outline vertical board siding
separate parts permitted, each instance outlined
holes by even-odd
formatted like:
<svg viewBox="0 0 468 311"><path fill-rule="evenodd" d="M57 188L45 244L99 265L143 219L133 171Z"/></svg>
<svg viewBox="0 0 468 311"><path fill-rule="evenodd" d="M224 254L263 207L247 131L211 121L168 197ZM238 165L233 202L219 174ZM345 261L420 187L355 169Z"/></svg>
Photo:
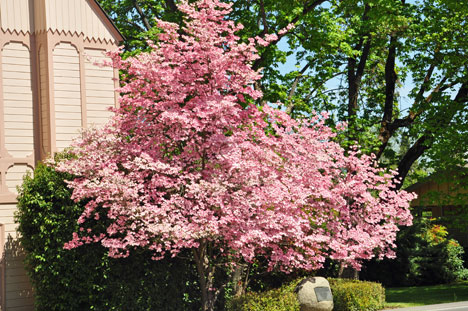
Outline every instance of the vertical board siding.
<svg viewBox="0 0 468 311"><path fill-rule="evenodd" d="M71 45L67 43L60 43L55 48L53 52L54 89L55 107L56 139L56 146L58 150L62 150L70 145L72 139L78 136L82 127L81 121L82 113L81 108L80 71L79 56L77 50Z"/></svg>
<svg viewBox="0 0 468 311"><path fill-rule="evenodd" d="M41 47L39 51L39 76L40 108L41 130L41 139L42 153L47 154L50 150L50 142L49 129L50 125L49 118L48 88L47 78L48 78L47 72L47 68L46 55L44 50L45 49Z"/></svg>
<svg viewBox="0 0 468 311"><path fill-rule="evenodd" d="M31 81L31 68L30 53L27 47L19 43L10 43L4 46L2 54L2 67L4 111L5 141L5 146L11 156L19 158L27 157L32 154L34 149L33 128L33 103Z"/></svg>
<svg viewBox="0 0 468 311"><path fill-rule="evenodd" d="M78 0L46 0L46 13L47 27L53 31L66 32L81 34L84 34L85 38L99 40L103 40L114 41L115 39L105 24L89 4L88 1Z"/></svg>
<svg viewBox="0 0 468 311"><path fill-rule="evenodd" d="M75 33L79 35L82 34L88 39L112 41L116 40L112 34L108 27L114 27L106 21L102 21L100 17L89 4L86 0L34 0L34 6L31 6L32 0L0 0L0 27L5 31L14 31L26 33L32 33L36 31L50 30L54 31ZM34 18L34 24L31 23L30 13Z"/></svg>
<svg viewBox="0 0 468 311"><path fill-rule="evenodd" d="M23 177L27 172L31 173L32 169L26 165L24 164L15 164L8 169L5 180L7 187L9 191L16 194L17 192L17 186L21 185L23 181Z"/></svg>
<svg viewBox="0 0 468 311"><path fill-rule="evenodd" d="M4 30L16 31L25 33L27 32L31 32L30 17L29 18L30 10L30 0L0 0L0 12L1 28Z"/></svg>
<svg viewBox="0 0 468 311"><path fill-rule="evenodd" d="M103 54L104 50L88 49L84 49L87 56L85 63L86 104L87 116L87 126L101 125L107 122L112 115L112 112L107 108L115 106L114 79L113 81L114 75L113 68L109 67L100 67L95 63L101 63L105 60L111 60Z"/></svg>

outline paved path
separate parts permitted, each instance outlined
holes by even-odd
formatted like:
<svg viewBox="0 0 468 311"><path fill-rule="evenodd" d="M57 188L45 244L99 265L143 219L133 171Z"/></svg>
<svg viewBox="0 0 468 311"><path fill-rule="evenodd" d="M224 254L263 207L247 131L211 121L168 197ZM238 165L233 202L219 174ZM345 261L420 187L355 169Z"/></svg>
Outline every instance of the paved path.
<svg viewBox="0 0 468 311"><path fill-rule="evenodd" d="M422 306L406 308L394 309L386 309L389 311L443 311L468 311L468 300L463 302L449 303L433 305Z"/></svg>

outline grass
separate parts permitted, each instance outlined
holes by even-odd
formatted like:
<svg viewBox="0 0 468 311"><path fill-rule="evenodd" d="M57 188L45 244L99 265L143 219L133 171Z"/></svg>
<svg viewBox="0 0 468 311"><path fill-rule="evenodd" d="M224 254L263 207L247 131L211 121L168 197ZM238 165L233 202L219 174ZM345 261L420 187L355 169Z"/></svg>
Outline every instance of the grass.
<svg viewBox="0 0 468 311"><path fill-rule="evenodd" d="M430 286L406 287L396 288L386 288L386 308L398 308L418 306L461 301L468 301L468 281L463 282L458 282L453 284L449 284Z"/></svg>

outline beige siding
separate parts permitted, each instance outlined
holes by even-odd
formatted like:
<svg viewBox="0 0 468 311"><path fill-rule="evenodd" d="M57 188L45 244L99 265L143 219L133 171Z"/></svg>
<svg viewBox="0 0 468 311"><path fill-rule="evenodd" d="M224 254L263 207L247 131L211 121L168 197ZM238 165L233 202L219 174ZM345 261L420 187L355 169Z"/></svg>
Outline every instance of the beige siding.
<svg viewBox="0 0 468 311"><path fill-rule="evenodd" d="M0 25L3 30L17 31L25 33L29 32L49 30L61 32L68 32L72 34L83 34L85 38L98 40L115 41L109 27L114 27L106 20L101 20L100 16L93 9L86 0L0 0ZM34 1L34 13L31 5ZM29 17L31 11L33 19Z"/></svg>
<svg viewBox="0 0 468 311"><path fill-rule="evenodd" d="M98 15L88 3L88 1L78 0L45 0L46 6L46 15L47 27L52 30L61 32L62 31L80 34L84 34L85 38L92 39L101 40L116 41L105 24L106 22L100 19Z"/></svg>
<svg viewBox="0 0 468 311"><path fill-rule="evenodd" d="M16 205L12 204L0 204L0 224L4 225L5 235L4 234L5 240L10 234L14 239L16 236L16 226L14 222L14 212L17 210ZM6 241L2 241L2 245L7 241Z"/></svg>
<svg viewBox="0 0 468 311"><path fill-rule="evenodd" d="M33 152L33 105L31 81L31 74L30 53L26 46L19 43L9 43L4 48L2 53L3 81L4 116L5 132L5 144L7 149L11 156L19 158L30 156Z"/></svg>
<svg viewBox="0 0 468 311"><path fill-rule="evenodd" d="M25 33L31 31L31 27L29 14L30 10L30 0L0 0L0 12L1 28L6 31L7 30L13 31L14 30Z"/></svg>
<svg viewBox="0 0 468 311"><path fill-rule="evenodd" d="M101 125L107 122L112 113L107 109L110 107L115 106L115 98L113 74L114 76L113 68L109 67L101 67L96 65L110 59L104 55L102 50L84 49L87 56L85 63L86 98L87 118L88 126Z"/></svg>
<svg viewBox="0 0 468 311"><path fill-rule="evenodd" d="M4 239L1 244L4 245L5 281L6 310L19 311L29 311L34 310L33 296L30 283L23 266L23 262L24 254L16 238L16 225L14 222L14 213L16 210L16 205L12 204L0 204L0 223L4 225L5 230Z"/></svg>
<svg viewBox="0 0 468 311"><path fill-rule="evenodd" d="M73 138L79 135L81 128L81 119L82 115L81 106L80 75L79 55L75 47L67 43L61 43L55 47L53 54L54 86L55 110L56 138L56 146L60 151L69 146Z"/></svg>
<svg viewBox="0 0 468 311"><path fill-rule="evenodd" d="M32 169L27 166L28 165L22 164L17 164L12 166L7 170L6 177L5 179L8 190L13 193L17 193L16 187L22 184L23 178L24 175L29 172L32 172Z"/></svg>

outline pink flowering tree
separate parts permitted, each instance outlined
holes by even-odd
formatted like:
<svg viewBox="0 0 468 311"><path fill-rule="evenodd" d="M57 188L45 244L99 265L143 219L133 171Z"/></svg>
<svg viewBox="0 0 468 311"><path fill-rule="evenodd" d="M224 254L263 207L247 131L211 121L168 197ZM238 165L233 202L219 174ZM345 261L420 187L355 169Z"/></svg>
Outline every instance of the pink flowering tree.
<svg viewBox="0 0 468 311"><path fill-rule="evenodd" d="M214 274L219 265L253 261L260 256L267 259L270 269L317 269L328 256L359 268L359 260L393 255L392 249L398 225L410 225L411 217L408 208L413 195L402 191L397 192L393 183L394 172L385 172L377 167L372 156L361 155L357 150L347 153L333 140L333 131L324 125L325 114L300 122L293 120L285 113L267 106L258 108L252 103L263 95L252 87L261 76L249 66L257 57L255 44L265 45L276 37L255 38L241 43L235 32L243 27L225 19L231 6L216 0L201 0L191 5L184 3L178 7L186 16L183 28L159 20L160 35L151 46L153 51L123 60L118 53L113 54L113 65L125 73L122 83L120 105L111 121L102 128L88 131L73 147L76 158L58 164L60 169L78 176L71 184L74 199L88 201L79 221L81 229L65 247L74 248L86 243L99 243L108 248L110 257L126 257L133 248L152 249L155 261L169 254L176 257L182 250L191 250L199 275L203 310L213 310L219 288L214 288ZM90 224L105 218L105 231L95 231Z"/></svg>

